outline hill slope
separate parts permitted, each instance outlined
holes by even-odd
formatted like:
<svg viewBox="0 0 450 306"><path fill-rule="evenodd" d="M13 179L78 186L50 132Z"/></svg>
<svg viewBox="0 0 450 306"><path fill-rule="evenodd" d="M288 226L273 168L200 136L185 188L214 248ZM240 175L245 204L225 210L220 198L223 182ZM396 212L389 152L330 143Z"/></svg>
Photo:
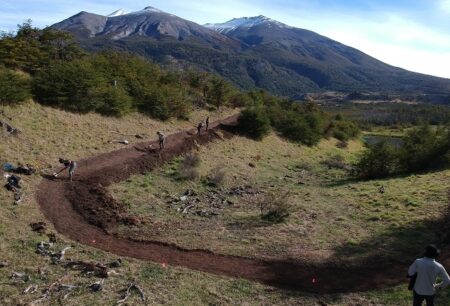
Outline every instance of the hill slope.
<svg viewBox="0 0 450 306"><path fill-rule="evenodd" d="M220 24L209 24L202 26L148 6L142 11L110 17L83 12L52 26L58 29L72 32L88 50L97 50L105 48L114 48L131 51L150 58L164 65L179 68L192 66L219 74L245 89L257 87L266 89L277 95L293 96L303 92L311 92L327 90L352 91L356 90L424 93L442 95L450 95L450 80L414 73L385 64L355 49L310 31L292 27L263 16L239 18Z"/></svg>

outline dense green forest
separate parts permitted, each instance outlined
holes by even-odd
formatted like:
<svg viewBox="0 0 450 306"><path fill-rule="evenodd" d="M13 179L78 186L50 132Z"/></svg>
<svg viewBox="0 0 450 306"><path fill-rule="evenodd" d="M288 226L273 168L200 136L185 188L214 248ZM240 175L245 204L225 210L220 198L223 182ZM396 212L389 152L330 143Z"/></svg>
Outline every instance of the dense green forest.
<svg viewBox="0 0 450 306"><path fill-rule="evenodd" d="M128 113L138 111L158 119L165 120L172 117L187 118L191 110L196 107L214 109L222 106L241 107L245 108L239 122L242 132L254 138L260 138L272 128L282 136L294 141L314 146L322 137L333 136L341 140L346 140L356 136L359 130L355 124L346 121L340 116L331 117L312 102L304 104L275 97L262 90L257 91L243 92L234 87L220 77L203 72L190 70L169 71L141 57L124 52L106 50L96 53L85 53L75 42L70 34L47 28L42 30L35 28L28 22L19 26L16 34L3 34L0 40L0 85L3 89L0 94L0 103L18 103L31 97L42 104L80 113L95 112L110 116L122 116Z"/></svg>

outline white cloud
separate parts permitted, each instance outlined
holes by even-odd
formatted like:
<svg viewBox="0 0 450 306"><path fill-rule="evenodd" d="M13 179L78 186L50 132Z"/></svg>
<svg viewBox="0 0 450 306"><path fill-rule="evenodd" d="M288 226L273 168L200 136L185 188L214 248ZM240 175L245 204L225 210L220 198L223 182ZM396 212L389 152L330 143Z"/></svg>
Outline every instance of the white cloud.
<svg viewBox="0 0 450 306"><path fill-rule="evenodd" d="M297 15L297 17L287 16L285 22L292 25L315 31L323 35L357 49L391 65L417 72L450 78L450 35L400 16L390 13L380 14L374 19L363 19L359 17L338 15L308 16Z"/></svg>
<svg viewBox="0 0 450 306"><path fill-rule="evenodd" d="M447 13L450 13L450 0L440 0L438 4L439 9Z"/></svg>

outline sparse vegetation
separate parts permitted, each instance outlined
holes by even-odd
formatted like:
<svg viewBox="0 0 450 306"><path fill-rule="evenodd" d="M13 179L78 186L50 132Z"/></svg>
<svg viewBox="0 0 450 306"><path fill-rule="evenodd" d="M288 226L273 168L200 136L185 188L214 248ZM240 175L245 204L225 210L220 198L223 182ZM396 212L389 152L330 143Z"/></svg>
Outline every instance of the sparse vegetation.
<svg viewBox="0 0 450 306"><path fill-rule="evenodd" d="M266 221L273 223L280 223L284 221L290 215L289 192L282 193L279 191L275 191L263 194L253 199L257 204L261 213L261 218Z"/></svg>
<svg viewBox="0 0 450 306"><path fill-rule="evenodd" d="M200 176L198 169L199 166L201 161L199 155L195 153L188 153L190 154L186 154L179 164L178 167L178 176L180 179L189 180L193 180L191 181L197 180Z"/></svg>
<svg viewBox="0 0 450 306"><path fill-rule="evenodd" d="M218 187L222 185L224 183L226 176L226 172L224 168L225 167L219 166L213 168L207 178L208 182L208 184L214 186L214 187Z"/></svg>

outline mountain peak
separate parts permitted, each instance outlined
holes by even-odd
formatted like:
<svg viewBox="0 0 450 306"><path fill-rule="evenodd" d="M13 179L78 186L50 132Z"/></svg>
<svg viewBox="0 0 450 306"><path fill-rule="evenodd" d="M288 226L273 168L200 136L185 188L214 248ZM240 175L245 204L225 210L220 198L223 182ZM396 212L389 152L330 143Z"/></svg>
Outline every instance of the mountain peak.
<svg viewBox="0 0 450 306"><path fill-rule="evenodd" d="M120 10L115 11L112 13L106 16L107 17L114 17L121 16L126 14L128 13L124 10L122 9L118 9Z"/></svg>
<svg viewBox="0 0 450 306"><path fill-rule="evenodd" d="M244 28L249 29L261 25L267 25L270 27L275 26L285 28L290 28L290 27L282 23L267 17L263 15L258 15L260 16L235 18L228 21L224 23L216 23L218 24L210 23L204 25L204 26L214 30L223 34L229 33L235 30L240 28Z"/></svg>

